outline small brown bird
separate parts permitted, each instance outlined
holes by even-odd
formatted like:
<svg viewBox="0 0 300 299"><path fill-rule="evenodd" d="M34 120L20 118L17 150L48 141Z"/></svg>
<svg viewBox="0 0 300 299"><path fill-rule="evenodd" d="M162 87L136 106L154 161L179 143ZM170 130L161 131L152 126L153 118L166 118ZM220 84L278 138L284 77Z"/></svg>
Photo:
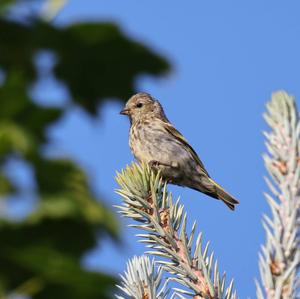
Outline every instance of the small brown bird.
<svg viewBox="0 0 300 299"><path fill-rule="evenodd" d="M130 98L125 107L120 113L129 116L131 124L129 139L129 145L136 159L140 162L148 163L152 168L161 170L162 177L170 183L191 188L206 194L214 198L222 200L232 211L239 202L230 195L210 177L203 164L192 147L188 143L184 137L178 132L168 120L160 103L147 93L138 93Z"/></svg>

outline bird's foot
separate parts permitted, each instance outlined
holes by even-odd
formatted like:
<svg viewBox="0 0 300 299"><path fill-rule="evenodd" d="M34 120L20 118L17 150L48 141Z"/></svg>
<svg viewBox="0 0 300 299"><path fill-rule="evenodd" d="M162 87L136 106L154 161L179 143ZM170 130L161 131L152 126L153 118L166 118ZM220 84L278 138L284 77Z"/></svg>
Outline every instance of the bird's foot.
<svg viewBox="0 0 300 299"><path fill-rule="evenodd" d="M152 160L148 163L151 169L159 170L159 165L160 167L161 163L155 160Z"/></svg>
<svg viewBox="0 0 300 299"><path fill-rule="evenodd" d="M173 165L168 164L161 162L160 162L156 160L152 160L148 163L151 168L153 168L157 169L161 166L169 167L173 167Z"/></svg>
<svg viewBox="0 0 300 299"><path fill-rule="evenodd" d="M178 163L175 163L173 162L170 164L165 163L154 160L152 160L148 163L149 165L152 169L156 169L156 170L160 169L160 166L169 167L169 168L174 167L172 168L177 167L178 167Z"/></svg>

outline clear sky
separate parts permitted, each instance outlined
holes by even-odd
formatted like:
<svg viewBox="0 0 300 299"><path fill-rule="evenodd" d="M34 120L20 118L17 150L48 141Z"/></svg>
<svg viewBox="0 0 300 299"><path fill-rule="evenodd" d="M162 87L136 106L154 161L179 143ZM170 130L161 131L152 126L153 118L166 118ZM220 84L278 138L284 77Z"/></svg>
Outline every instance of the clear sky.
<svg viewBox="0 0 300 299"><path fill-rule="evenodd" d="M266 102L274 90L283 89L300 98L299 74L300 70L300 1L257 0L249 1L157 1L117 0L96 1L70 0L56 20L59 25L82 20L101 20L117 22L128 36L140 41L167 58L173 66L172 72L166 77L159 79L140 77L136 85L137 91L147 91L160 100L168 117L185 136L199 154L211 176L240 200L240 204L234 213L220 203L192 190L175 187L170 187L176 196L180 195L188 212L190 224L196 219L206 240L210 240L221 268L227 272L229 278L234 278L240 298L255 297L254 277L258 276L257 256L260 245L264 240L264 233L261 224L261 214L270 212L262 194L267 190L263 180L265 172L261 155L265 151L262 131L266 129L262 116ZM105 198L108 205L119 204L121 200L113 191L117 186L114 180L115 172L133 160L128 145L128 120L118 114L122 107L117 103L108 103L96 120L91 120L82 110L72 109L58 126L51 128L50 133L54 142L48 150L57 154L69 154L85 168L90 177L94 190ZM144 248L137 243L132 230L126 228L126 221L122 221L123 247L118 247L108 241L99 245L84 260L85 265L92 269L104 269L112 273L122 272L129 257L143 252ZM53 83L45 82L43 89L37 88L36 93L49 96L49 100L63 96L63 90L54 95Z"/></svg>

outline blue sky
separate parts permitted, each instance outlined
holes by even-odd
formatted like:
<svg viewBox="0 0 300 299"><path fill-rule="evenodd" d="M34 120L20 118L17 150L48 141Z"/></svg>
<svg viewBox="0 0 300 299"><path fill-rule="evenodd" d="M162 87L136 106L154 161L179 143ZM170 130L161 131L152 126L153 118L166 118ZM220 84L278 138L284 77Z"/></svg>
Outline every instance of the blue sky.
<svg viewBox="0 0 300 299"><path fill-rule="evenodd" d="M299 74L300 70L300 1L193 1L177 2L168 0L136 1L96 1L70 0L56 19L57 25L80 21L116 21L128 36L140 41L167 58L174 68L168 76L158 79L143 76L137 80L136 87L138 91L147 91L160 100L168 117L185 136L198 153L212 177L240 200L237 210L233 213L220 203L192 190L176 187L170 188L176 197L180 195L188 213L190 223L197 220L199 230L203 231L205 240L210 240L221 269L226 271L229 278L234 278L240 298L255 297L254 277L258 275L257 256L260 245L264 240L264 233L261 224L262 213L269 212L262 193L267 190L263 180L265 173L261 156L265 150L262 131L267 129L262 117L266 101L270 98L272 92L282 88L300 98ZM53 141L48 151L60 155L70 155L88 171L94 191L104 197L109 206L120 203L120 199L113 191L117 186L114 180L115 173L133 160L128 145L129 121L119 115L121 104L113 102L106 104L97 119L91 119L80 109L73 108L60 123L49 131ZM126 228L127 221L122 220L123 247L116 246L108 241L102 244L85 257L84 264L91 269L104 269L112 273L118 273L124 270L127 259L143 252L144 246L137 244L133 230ZM61 86L47 80L35 90L37 99L46 95L47 104L54 100L57 104L67 94Z"/></svg>

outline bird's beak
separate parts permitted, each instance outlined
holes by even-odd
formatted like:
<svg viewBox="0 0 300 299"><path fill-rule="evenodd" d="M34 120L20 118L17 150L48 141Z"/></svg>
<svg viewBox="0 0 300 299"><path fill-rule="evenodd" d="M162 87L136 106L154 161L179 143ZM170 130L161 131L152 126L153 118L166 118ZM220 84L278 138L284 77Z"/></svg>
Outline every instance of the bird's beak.
<svg viewBox="0 0 300 299"><path fill-rule="evenodd" d="M124 115L129 115L130 111L130 109L128 109L125 108L119 112L121 113L119 114Z"/></svg>

